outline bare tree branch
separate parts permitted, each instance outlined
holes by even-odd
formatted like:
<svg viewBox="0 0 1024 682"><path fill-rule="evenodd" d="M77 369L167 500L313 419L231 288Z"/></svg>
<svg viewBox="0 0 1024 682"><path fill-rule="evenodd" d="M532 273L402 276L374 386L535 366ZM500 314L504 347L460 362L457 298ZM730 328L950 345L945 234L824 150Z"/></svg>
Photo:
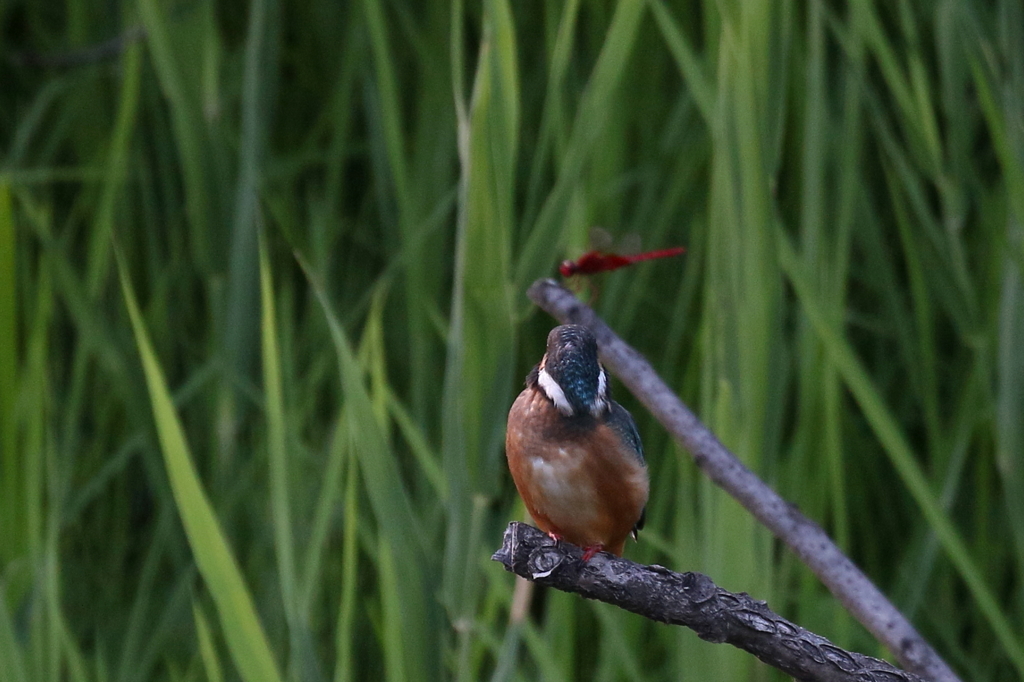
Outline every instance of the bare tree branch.
<svg viewBox="0 0 1024 682"><path fill-rule="evenodd" d="M905 668L933 682L958 682L959 678L876 586L841 551L818 525L785 500L742 464L670 389L641 355L623 341L587 306L554 280L542 278L531 286L527 294L536 304L561 322L586 325L596 334L602 361L693 457L697 466L717 484L736 499L778 538L786 543L840 601L854 617L888 648Z"/></svg>
<svg viewBox="0 0 1024 682"><path fill-rule="evenodd" d="M660 566L646 566L606 553L599 553L586 563L581 562L582 550L566 542L555 543L544 533L526 524L514 522L505 531L502 548L491 557L517 575L540 584L608 603L656 621L692 628L704 641L731 644L754 655L762 661L800 680L812 682L923 682L921 677L898 669L883 660L844 650L827 640L792 623L770 610L765 602L755 600L746 593L734 594L719 587L708 577L699 573L676 573Z"/></svg>

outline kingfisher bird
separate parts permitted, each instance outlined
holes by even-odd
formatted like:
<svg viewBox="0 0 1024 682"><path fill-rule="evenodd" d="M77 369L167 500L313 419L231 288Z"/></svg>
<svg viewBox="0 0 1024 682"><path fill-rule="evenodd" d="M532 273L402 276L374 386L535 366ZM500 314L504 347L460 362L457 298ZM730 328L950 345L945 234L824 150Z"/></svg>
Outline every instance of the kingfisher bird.
<svg viewBox="0 0 1024 682"><path fill-rule="evenodd" d="M583 561L588 561L600 550L621 556L627 536L635 536L643 525L650 484L641 441L631 414L611 398L608 373L598 360L596 337L588 328L578 325L565 325L554 328L548 335L545 355L526 377L526 386L510 409L506 434L506 456L515 485L536 525L556 541L565 540L584 549Z"/></svg>

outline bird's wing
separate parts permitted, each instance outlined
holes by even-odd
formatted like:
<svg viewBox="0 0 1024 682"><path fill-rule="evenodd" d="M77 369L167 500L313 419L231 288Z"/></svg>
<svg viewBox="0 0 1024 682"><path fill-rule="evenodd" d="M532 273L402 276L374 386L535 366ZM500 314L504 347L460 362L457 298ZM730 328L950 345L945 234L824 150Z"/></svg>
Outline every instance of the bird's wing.
<svg viewBox="0 0 1024 682"><path fill-rule="evenodd" d="M630 413L615 401L610 401L610 409L605 421L620 437L626 443L633 454L641 463L645 463L642 443L634 421Z"/></svg>

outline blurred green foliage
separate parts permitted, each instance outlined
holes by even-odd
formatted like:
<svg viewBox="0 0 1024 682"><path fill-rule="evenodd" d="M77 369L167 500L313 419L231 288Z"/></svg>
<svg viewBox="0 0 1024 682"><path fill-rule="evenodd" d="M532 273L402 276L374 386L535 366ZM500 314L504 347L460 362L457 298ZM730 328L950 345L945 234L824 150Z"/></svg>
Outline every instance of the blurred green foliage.
<svg viewBox="0 0 1024 682"><path fill-rule="evenodd" d="M0 14L0 682L118 680L761 680L781 677L740 652L564 594L537 594L528 621L509 625L513 579L489 559L507 521L524 516L503 463L504 415L553 322L529 307L524 288L585 248L591 226L640 236L646 248L686 244L687 256L617 271L584 290L611 325L642 352L744 461L833 535L967 680L1013 680L1024 674L1024 9L1019 2L811 1L407 2L140 0L136 3L8 0ZM647 529L627 554L640 561L705 572L728 589L748 592L846 648L887 656L801 565L697 470L621 389L645 440L653 481Z"/></svg>

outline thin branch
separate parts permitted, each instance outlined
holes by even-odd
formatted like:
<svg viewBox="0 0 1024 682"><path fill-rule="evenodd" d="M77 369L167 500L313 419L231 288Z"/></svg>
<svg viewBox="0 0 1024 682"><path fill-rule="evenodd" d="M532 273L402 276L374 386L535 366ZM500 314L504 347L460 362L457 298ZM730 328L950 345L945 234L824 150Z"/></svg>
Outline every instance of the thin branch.
<svg viewBox="0 0 1024 682"><path fill-rule="evenodd" d="M762 661L800 680L812 682L923 682L922 677L898 669L885 661L842 649L823 637L799 627L770 610L765 602L755 600L746 593L734 594L719 587L708 577L699 573L676 573L660 566L646 566L602 552L586 563L581 562L582 551L576 546L563 542L555 543L544 533L526 524L513 522L506 529L502 548L491 557L517 575L540 584L608 603L656 621L689 627L706 641L731 644L754 655Z"/></svg>
<svg viewBox="0 0 1024 682"><path fill-rule="evenodd" d="M542 278L531 286L527 294L536 304L561 322L586 325L595 333L603 362L693 457L698 467L713 481L736 499L778 538L787 544L859 622L887 647L905 668L933 682L959 682L959 679L912 625L850 559L846 557L821 528L763 482L720 442L717 438L671 390L641 355L623 341L587 306L554 280Z"/></svg>
<svg viewBox="0 0 1024 682"><path fill-rule="evenodd" d="M9 59L14 65L38 68L69 69L111 60L120 56L129 45L144 40L147 32L140 23L130 27L122 34L96 44L65 52L44 53L27 50L10 53Z"/></svg>

